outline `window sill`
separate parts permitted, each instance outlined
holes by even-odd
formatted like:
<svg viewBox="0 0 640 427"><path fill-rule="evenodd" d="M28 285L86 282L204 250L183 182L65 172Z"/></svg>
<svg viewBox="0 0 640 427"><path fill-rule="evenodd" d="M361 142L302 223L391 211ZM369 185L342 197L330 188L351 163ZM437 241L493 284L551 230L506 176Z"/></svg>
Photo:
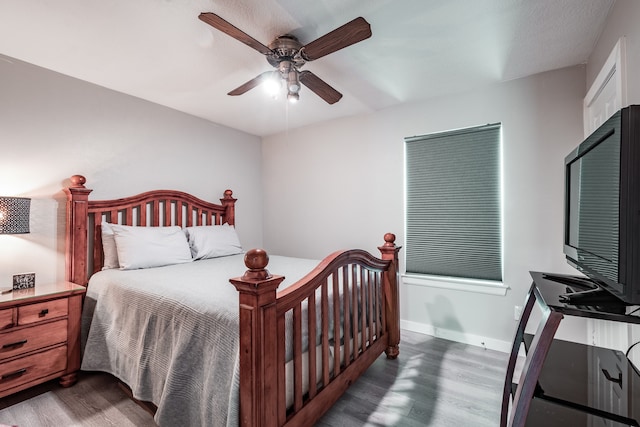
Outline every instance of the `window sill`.
<svg viewBox="0 0 640 427"><path fill-rule="evenodd" d="M488 281L484 280L448 277L408 274L403 274L401 277L403 284L447 289L486 294L504 296L508 290L508 286L501 282Z"/></svg>

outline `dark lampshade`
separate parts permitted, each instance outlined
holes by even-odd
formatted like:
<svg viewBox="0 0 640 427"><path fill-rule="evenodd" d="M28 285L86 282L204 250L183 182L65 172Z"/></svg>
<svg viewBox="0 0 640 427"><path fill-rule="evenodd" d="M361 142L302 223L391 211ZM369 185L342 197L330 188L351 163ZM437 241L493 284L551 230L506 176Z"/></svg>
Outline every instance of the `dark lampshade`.
<svg viewBox="0 0 640 427"><path fill-rule="evenodd" d="M0 234L24 234L30 232L29 226L30 214L30 203L31 199L19 197L0 197Z"/></svg>

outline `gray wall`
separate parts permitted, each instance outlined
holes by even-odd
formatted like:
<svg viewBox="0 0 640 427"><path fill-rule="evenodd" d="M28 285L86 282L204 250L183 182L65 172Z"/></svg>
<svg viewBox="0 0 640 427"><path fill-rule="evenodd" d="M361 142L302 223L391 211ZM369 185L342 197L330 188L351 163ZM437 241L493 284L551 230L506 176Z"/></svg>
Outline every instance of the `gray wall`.
<svg viewBox="0 0 640 427"><path fill-rule="evenodd" d="M337 248L357 246L375 252L386 231L394 232L402 246L404 238L404 137L501 121L503 129L504 189L504 282L510 288L504 297L428 286L402 285L401 317L404 327L474 344L505 349L515 329L514 306L522 303L531 281L528 271L576 272L566 264L562 250L564 175L564 156L582 140L582 102L585 92L585 67L573 67L491 86L467 93L389 109L372 114L338 120L265 138L263 148L264 198L269 202L265 204L265 243L272 251L289 255L320 257ZM582 322L563 321L559 335L582 341L586 340L586 329Z"/></svg>
<svg viewBox="0 0 640 427"><path fill-rule="evenodd" d="M241 240L246 247L262 246L261 142L259 138L129 96L71 78L0 55L0 142L2 149L0 160L0 195L32 197L31 234L18 236L0 235L0 283L9 283L13 273L34 271L37 283L64 278L64 225L65 197L61 190L73 174L85 174L93 199L116 198L160 188L187 191L203 199L217 201L228 187L238 199L237 226Z"/></svg>

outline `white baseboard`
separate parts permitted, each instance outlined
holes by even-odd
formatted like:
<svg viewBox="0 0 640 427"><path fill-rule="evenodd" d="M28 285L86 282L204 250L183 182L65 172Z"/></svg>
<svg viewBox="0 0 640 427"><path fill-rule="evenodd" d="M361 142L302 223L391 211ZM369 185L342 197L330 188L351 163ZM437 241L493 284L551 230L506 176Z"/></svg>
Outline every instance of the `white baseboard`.
<svg viewBox="0 0 640 427"><path fill-rule="evenodd" d="M507 341L498 340L477 335L435 327L432 325L405 320L401 320L401 328L411 331L466 344L477 346L488 349L509 353L511 350L512 343Z"/></svg>

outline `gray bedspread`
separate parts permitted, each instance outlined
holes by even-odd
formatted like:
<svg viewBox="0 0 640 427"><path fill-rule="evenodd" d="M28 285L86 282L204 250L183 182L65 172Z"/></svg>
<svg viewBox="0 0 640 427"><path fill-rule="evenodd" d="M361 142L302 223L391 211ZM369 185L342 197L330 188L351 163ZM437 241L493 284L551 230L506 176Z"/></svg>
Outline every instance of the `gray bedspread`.
<svg viewBox="0 0 640 427"><path fill-rule="evenodd" d="M107 269L92 276L87 291L82 318L83 355L82 370L103 371L114 375L128 385L137 399L153 402L158 408L155 419L160 426L237 426L239 405L238 358L238 293L228 278L241 276L246 269L243 262L243 255L224 257L150 269L125 271ZM268 268L272 273L287 276L280 289L286 287L313 269L319 261L271 256Z"/></svg>

